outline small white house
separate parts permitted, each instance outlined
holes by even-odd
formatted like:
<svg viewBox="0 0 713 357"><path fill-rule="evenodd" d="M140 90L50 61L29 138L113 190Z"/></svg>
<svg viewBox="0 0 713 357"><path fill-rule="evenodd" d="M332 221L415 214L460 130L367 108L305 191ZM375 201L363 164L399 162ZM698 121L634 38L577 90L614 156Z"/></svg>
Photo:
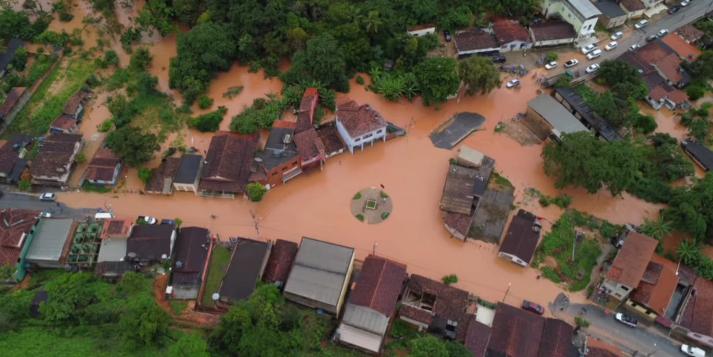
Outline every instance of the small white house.
<svg viewBox="0 0 713 357"><path fill-rule="evenodd" d="M378 140L385 141L387 122L381 115L367 104L358 105L353 100L338 106L336 113L336 124L338 132L349 150L353 154L355 148L363 149L366 144L372 144Z"/></svg>
<svg viewBox="0 0 713 357"><path fill-rule="evenodd" d="M423 24L425 25L420 25L407 29L407 33L412 36L419 37L425 36L430 34L434 34L436 29L435 25L431 24Z"/></svg>

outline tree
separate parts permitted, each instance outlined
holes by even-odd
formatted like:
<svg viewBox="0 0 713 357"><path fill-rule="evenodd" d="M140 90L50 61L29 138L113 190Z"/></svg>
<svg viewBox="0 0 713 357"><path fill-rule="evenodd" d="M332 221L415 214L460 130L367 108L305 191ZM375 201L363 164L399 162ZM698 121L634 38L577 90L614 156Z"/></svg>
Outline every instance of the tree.
<svg viewBox="0 0 713 357"><path fill-rule="evenodd" d="M449 357L449 352L444 342L436 337L431 335L427 335L411 340L409 344L410 355L414 357Z"/></svg>
<svg viewBox="0 0 713 357"><path fill-rule="evenodd" d="M258 183L249 183L246 188L247 194L249 199L254 202L258 202L261 201L264 195L267 191L267 190L262 184Z"/></svg>
<svg viewBox="0 0 713 357"><path fill-rule="evenodd" d="M329 34L321 34L307 41L306 47L304 51L299 51L294 55L292 65L290 69L282 78L289 84L295 84L303 82L315 81L335 90L344 92L348 91L348 84L346 74L346 63L339 50L337 42L333 36Z"/></svg>
<svg viewBox="0 0 713 357"><path fill-rule="evenodd" d="M27 49L23 47L17 50L14 57L12 61L12 66L18 71L24 71L27 63L28 58L28 54Z"/></svg>
<svg viewBox="0 0 713 357"><path fill-rule="evenodd" d="M644 99L648 93L648 88L644 82L638 70L628 63L620 60L602 62L597 76L597 80L610 87L614 95L619 98L633 98L637 100Z"/></svg>
<svg viewBox="0 0 713 357"><path fill-rule="evenodd" d="M149 294L126 300L126 309L121 315L119 321L119 332L127 346L137 346L158 344L162 338L168 334L168 330L170 319L167 313L158 306Z"/></svg>
<svg viewBox="0 0 713 357"><path fill-rule="evenodd" d="M138 49L132 54L129 67L131 70L138 71L146 71L151 66L152 58L151 54L147 48L142 47Z"/></svg>
<svg viewBox="0 0 713 357"><path fill-rule="evenodd" d="M140 179L144 184L144 185L148 184L151 179L153 175L153 170L149 168L143 167L138 170L138 175Z"/></svg>
<svg viewBox="0 0 713 357"><path fill-rule="evenodd" d="M453 274L449 274L451 275L447 275L442 278L442 282L446 285L450 285L454 284L458 282L458 278L457 275Z"/></svg>
<svg viewBox="0 0 713 357"><path fill-rule="evenodd" d="M709 209L713 206L713 174L708 173L704 178L696 182L692 187L684 188L679 188L673 191L672 196L669 202L669 207L664 209L662 214L665 220L669 222L676 229L691 234L697 242L710 241L713 239L713 210Z"/></svg>
<svg viewBox="0 0 713 357"><path fill-rule="evenodd" d="M691 265L695 264L700 252L700 247L695 241L689 240L682 241L677 250L677 255L679 260L681 260L684 264Z"/></svg>
<svg viewBox="0 0 713 357"><path fill-rule="evenodd" d="M218 130L222 121L224 117L227 112L227 108L221 105L217 110L200 116L191 120L191 126L202 132L214 132Z"/></svg>
<svg viewBox="0 0 713 357"><path fill-rule="evenodd" d="M425 105L438 104L446 101L448 96L456 94L460 85L460 81L457 70L457 62L451 58L440 58L429 58L418 64L414 69L417 84L423 98Z"/></svg>
<svg viewBox="0 0 713 357"><path fill-rule="evenodd" d="M460 78L464 83L467 89L466 94L472 95L479 91L482 95L488 93L494 89L500 87L501 83L499 73L489 58L481 56L473 56L459 63L458 67Z"/></svg>
<svg viewBox="0 0 713 357"><path fill-rule="evenodd" d="M645 220L641 227L641 232L659 241L659 242L663 242L664 238L665 238L672 233L672 227L670 223L660 218L656 220L652 220L646 219Z"/></svg>
<svg viewBox="0 0 713 357"><path fill-rule="evenodd" d="M139 166L147 162L153 157L153 153L160 148L158 138L155 134L144 133L139 129L129 126L124 126L110 133L107 138L107 146L129 166Z"/></svg>
<svg viewBox="0 0 713 357"><path fill-rule="evenodd" d="M165 0L149 0L139 14L137 22L141 27L147 30L152 28L157 30L163 37L174 31L174 26L171 18L174 16L174 10Z"/></svg>
<svg viewBox="0 0 713 357"><path fill-rule="evenodd" d="M174 343L168 348L168 357L210 357L208 350L208 346L204 338L192 333L185 333Z"/></svg>
<svg viewBox="0 0 713 357"><path fill-rule="evenodd" d="M709 135L711 127L710 111L713 106L709 103L705 103L699 108L692 108L681 116L681 123L689 129L689 134L691 135L700 141L705 141Z"/></svg>

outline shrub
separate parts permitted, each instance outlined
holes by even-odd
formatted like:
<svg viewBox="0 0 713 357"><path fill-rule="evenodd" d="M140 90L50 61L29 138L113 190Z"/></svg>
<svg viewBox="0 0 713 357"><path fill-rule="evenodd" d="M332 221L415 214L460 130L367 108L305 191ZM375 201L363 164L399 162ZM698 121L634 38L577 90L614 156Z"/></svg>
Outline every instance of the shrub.
<svg viewBox="0 0 713 357"><path fill-rule="evenodd" d="M146 185L151 179L153 172L153 170L149 168L143 167L138 170L138 175L141 181Z"/></svg>
<svg viewBox="0 0 713 357"><path fill-rule="evenodd" d="M251 201L256 202L257 202L261 201L264 195L267 191L267 190L262 184L258 183L251 183L247 185L246 189L248 197Z"/></svg>
<svg viewBox="0 0 713 357"><path fill-rule="evenodd" d="M545 61L547 62L556 61L558 58L558 54L554 52L548 52L545 57Z"/></svg>
<svg viewBox="0 0 713 357"><path fill-rule="evenodd" d="M214 100L211 98L205 95L203 95L199 97L198 101L198 105L200 109L206 109L210 108L213 104Z"/></svg>
<svg viewBox="0 0 713 357"><path fill-rule="evenodd" d="M356 83L360 85L364 85L365 83L365 81L363 77L359 75L357 75L356 78Z"/></svg>
<svg viewBox="0 0 713 357"><path fill-rule="evenodd" d="M453 274L450 274L443 277L442 278L442 282L446 285L450 285L454 284L458 282L458 278L457 275Z"/></svg>
<svg viewBox="0 0 713 357"><path fill-rule="evenodd" d="M686 92L690 100L694 101L699 99L705 95L706 88L704 83L695 82L693 83L687 87Z"/></svg>
<svg viewBox="0 0 713 357"><path fill-rule="evenodd" d="M218 130L225 114L227 111L227 107L221 106L218 110L202 115L196 118L192 119L191 126L202 132L214 132Z"/></svg>
<svg viewBox="0 0 713 357"><path fill-rule="evenodd" d="M353 196L353 200L356 200L361 199L362 196L360 192L358 192Z"/></svg>
<svg viewBox="0 0 713 357"><path fill-rule="evenodd" d="M358 214L355 216L358 220L363 222L364 221L364 217L363 214Z"/></svg>
<svg viewBox="0 0 713 357"><path fill-rule="evenodd" d="M576 316L575 318L575 322L578 327L582 328L586 328L590 326L590 322L584 318L580 317L581 316Z"/></svg>
<svg viewBox="0 0 713 357"><path fill-rule="evenodd" d="M382 212L381 216L382 220L384 220L388 218L390 214L389 212Z"/></svg>
<svg viewBox="0 0 713 357"><path fill-rule="evenodd" d="M21 191L26 191L24 192L30 191L31 187L31 182L30 180L25 178L26 179L22 179L18 184L18 189Z"/></svg>

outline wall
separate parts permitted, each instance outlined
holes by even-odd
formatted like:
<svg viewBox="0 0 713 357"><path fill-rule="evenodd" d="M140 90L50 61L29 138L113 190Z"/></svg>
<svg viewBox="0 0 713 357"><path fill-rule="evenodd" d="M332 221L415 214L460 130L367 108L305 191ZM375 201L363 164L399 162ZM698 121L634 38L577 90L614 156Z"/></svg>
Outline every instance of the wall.
<svg viewBox="0 0 713 357"><path fill-rule="evenodd" d="M369 144L379 139L385 141L386 135L386 127L383 127L374 131L365 134L359 137L353 138L349 135L339 119L337 117L336 125L339 133L342 138L350 151L353 155L355 148L360 148L363 150L365 144Z"/></svg>
<svg viewBox="0 0 713 357"><path fill-rule="evenodd" d="M508 253L503 252L499 252L498 256L511 261L514 263L524 267L527 267L529 264L518 257L514 255L512 255Z"/></svg>

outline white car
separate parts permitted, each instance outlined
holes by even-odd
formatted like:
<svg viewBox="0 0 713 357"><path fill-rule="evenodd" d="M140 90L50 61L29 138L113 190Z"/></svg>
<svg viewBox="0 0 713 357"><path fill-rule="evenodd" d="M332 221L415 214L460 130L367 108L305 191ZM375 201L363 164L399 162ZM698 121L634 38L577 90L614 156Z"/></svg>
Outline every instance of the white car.
<svg viewBox="0 0 713 357"><path fill-rule="evenodd" d="M45 218L50 218L52 217L52 213L47 211L44 211L40 213L40 217Z"/></svg>
<svg viewBox="0 0 713 357"><path fill-rule="evenodd" d="M588 74L594 73L598 71L600 67L600 66L598 63L594 63L586 68L585 71Z"/></svg>
<svg viewBox="0 0 713 357"><path fill-rule="evenodd" d="M619 322L625 325L630 327L635 328L638 326L638 321L634 318L625 314L621 313L616 313L614 317Z"/></svg>
<svg viewBox="0 0 713 357"><path fill-rule="evenodd" d="M506 84L506 88L512 88L517 87L521 84L520 83L519 79L511 79L513 80L509 80Z"/></svg>
<svg viewBox="0 0 713 357"><path fill-rule="evenodd" d="M580 62L576 59L571 59L564 63L565 68L570 68L575 66Z"/></svg>
<svg viewBox="0 0 713 357"><path fill-rule="evenodd" d="M557 67L558 65L556 61L552 61L544 65L547 70L551 70Z"/></svg>
<svg viewBox="0 0 713 357"><path fill-rule="evenodd" d="M646 19L642 20L641 20L634 25L635 28L637 29L641 29L647 26L648 24L648 20L644 20Z"/></svg>
<svg viewBox="0 0 713 357"><path fill-rule="evenodd" d="M608 51L610 51L618 47L618 42L616 41L611 41L605 46L605 50Z"/></svg>
<svg viewBox="0 0 713 357"><path fill-rule="evenodd" d="M589 44L589 45L582 47L581 50L582 54L586 54L585 55L590 52L596 48L596 44Z"/></svg>
<svg viewBox="0 0 713 357"><path fill-rule="evenodd" d="M139 219L140 223L141 221L143 222L150 225L157 224L158 221L157 218L150 216L140 216Z"/></svg>
<svg viewBox="0 0 713 357"><path fill-rule="evenodd" d="M600 49L596 49L588 54L586 55L587 59L592 60L601 56L602 52Z"/></svg>
<svg viewBox="0 0 713 357"><path fill-rule="evenodd" d="M51 202L55 201L56 197L55 193L45 192L47 193L42 193L39 197L40 200L43 201Z"/></svg>
<svg viewBox="0 0 713 357"><path fill-rule="evenodd" d="M665 29L661 29L657 32L657 36L660 38L663 37L669 33L669 30L664 28Z"/></svg>
<svg viewBox="0 0 713 357"><path fill-rule="evenodd" d="M616 32L610 36L610 39L613 41L615 41L622 38L623 36L623 32L619 31Z"/></svg>
<svg viewBox="0 0 713 357"><path fill-rule="evenodd" d="M680 6L683 7L687 7L685 6L689 5L690 1L688 0L684 0L680 2Z"/></svg>
<svg viewBox="0 0 713 357"><path fill-rule="evenodd" d="M681 345L681 351L685 354L689 356L698 357L705 357L706 355L705 351L703 349L693 346L685 344Z"/></svg>
<svg viewBox="0 0 713 357"><path fill-rule="evenodd" d="M636 43L632 45L631 45L629 49L631 50L629 51L634 51L640 48L641 46L640 44Z"/></svg>

